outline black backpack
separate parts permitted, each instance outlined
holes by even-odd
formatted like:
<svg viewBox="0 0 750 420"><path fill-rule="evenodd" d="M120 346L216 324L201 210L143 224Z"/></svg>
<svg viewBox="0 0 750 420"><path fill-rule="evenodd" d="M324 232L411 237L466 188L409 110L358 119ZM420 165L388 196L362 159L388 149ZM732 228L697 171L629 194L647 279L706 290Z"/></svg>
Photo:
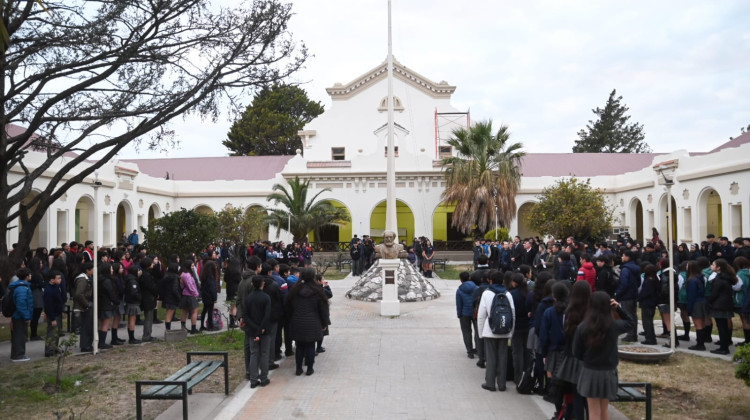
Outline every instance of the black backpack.
<svg viewBox="0 0 750 420"><path fill-rule="evenodd" d="M531 394L538 383L538 379L535 374L535 361L533 358L531 365L522 372L521 377L517 385L516 384L516 389L519 394Z"/></svg>
<svg viewBox="0 0 750 420"><path fill-rule="evenodd" d="M496 294L492 301L489 317L489 324L493 334L504 335L512 332L514 323L513 312L510 301L505 292L496 293Z"/></svg>
<svg viewBox="0 0 750 420"><path fill-rule="evenodd" d="M4 295L2 302L2 315L8 318L11 318L15 312L17 308L14 298L14 293L17 287L22 287L20 286L29 287L26 285L21 284L11 288L10 285L7 289Z"/></svg>

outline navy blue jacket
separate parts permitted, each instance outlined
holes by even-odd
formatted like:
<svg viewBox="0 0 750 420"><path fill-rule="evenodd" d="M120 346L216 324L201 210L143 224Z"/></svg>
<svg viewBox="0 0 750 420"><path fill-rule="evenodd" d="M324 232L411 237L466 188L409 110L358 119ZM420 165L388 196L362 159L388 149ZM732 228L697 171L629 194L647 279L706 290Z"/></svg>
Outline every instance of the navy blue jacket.
<svg viewBox="0 0 750 420"><path fill-rule="evenodd" d="M540 330L541 320L546 310L551 307L554 303L552 296L547 296L540 301L534 313L533 321L535 328L535 335L538 337L540 334Z"/></svg>
<svg viewBox="0 0 750 420"><path fill-rule="evenodd" d="M54 285L47 282L44 286L43 292L44 306L44 311L47 319L54 320L61 316L64 310L65 302L61 285Z"/></svg>
<svg viewBox="0 0 750 420"><path fill-rule="evenodd" d="M640 291L638 295L638 301L641 308L652 308L656 307L657 303L657 297L656 293L659 286L659 282L656 278L652 279L645 278L641 286Z"/></svg>
<svg viewBox="0 0 750 420"><path fill-rule="evenodd" d="M474 312L473 303L473 293L477 286L473 281L469 280L461 284L456 291L456 303L457 317L466 316L472 317Z"/></svg>
<svg viewBox="0 0 750 420"><path fill-rule="evenodd" d="M640 268L634 261L629 261L621 265L620 281L617 289L615 293L615 299L620 302L625 301L636 300L638 296L638 290L640 283Z"/></svg>
<svg viewBox="0 0 750 420"><path fill-rule="evenodd" d="M545 310L541 320L539 331L539 343L541 355L545 357L552 351L561 351L565 350L566 340L564 331L563 318L564 312L559 314L553 306Z"/></svg>
<svg viewBox="0 0 750 420"><path fill-rule="evenodd" d="M687 284L687 309L688 315L692 315L693 308L695 303L705 301L705 278L703 275L699 275L699 276L688 279Z"/></svg>

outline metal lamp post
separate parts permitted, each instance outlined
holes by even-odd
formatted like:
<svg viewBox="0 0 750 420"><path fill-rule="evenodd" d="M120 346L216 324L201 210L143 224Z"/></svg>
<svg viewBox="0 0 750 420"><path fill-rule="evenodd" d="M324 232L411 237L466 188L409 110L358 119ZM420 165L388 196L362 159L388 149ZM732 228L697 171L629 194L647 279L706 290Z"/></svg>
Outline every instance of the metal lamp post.
<svg viewBox="0 0 750 420"><path fill-rule="evenodd" d="M670 295L669 299L670 321L669 329L670 331L670 348L674 353L676 342L675 320L674 293L674 267L672 239L672 217L673 219L671 204L672 201L671 188L674 184L674 173L678 165L678 159L668 161L656 164L653 168L659 175L658 180L659 184L666 186L667 198L666 220L667 224L667 250L669 262L669 289Z"/></svg>

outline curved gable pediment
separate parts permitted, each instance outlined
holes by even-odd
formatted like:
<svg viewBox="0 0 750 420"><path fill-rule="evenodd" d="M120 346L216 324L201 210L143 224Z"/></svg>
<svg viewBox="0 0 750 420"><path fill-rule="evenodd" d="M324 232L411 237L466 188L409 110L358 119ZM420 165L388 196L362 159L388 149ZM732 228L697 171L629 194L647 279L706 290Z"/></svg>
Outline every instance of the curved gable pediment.
<svg viewBox="0 0 750 420"><path fill-rule="evenodd" d="M393 64L393 76L413 86L419 90L435 98L449 98L457 87L450 85L444 81L437 83L409 69L394 59ZM366 73L344 85L337 83L332 87L325 90L333 100L347 99L368 88L381 80L385 80L387 76L387 60Z"/></svg>

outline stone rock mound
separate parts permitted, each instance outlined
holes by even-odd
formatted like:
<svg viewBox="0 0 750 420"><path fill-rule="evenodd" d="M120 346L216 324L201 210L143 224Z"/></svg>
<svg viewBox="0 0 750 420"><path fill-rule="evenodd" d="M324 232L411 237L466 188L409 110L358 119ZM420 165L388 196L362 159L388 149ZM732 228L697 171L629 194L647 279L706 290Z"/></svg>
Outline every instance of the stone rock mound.
<svg viewBox="0 0 750 420"><path fill-rule="evenodd" d="M398 298L400 302L412 302L430 300L440 297L439 291L411 264L406 259L401 259L399 266L399 273L397 278ZM376 260L373 265L367 272L363 273L361 277L355 284L352 289L347 292L345 296L351 299L373 302L382 300L382 286L384 279L384 274L382 269L379 265L379 260Z"/></svg>

